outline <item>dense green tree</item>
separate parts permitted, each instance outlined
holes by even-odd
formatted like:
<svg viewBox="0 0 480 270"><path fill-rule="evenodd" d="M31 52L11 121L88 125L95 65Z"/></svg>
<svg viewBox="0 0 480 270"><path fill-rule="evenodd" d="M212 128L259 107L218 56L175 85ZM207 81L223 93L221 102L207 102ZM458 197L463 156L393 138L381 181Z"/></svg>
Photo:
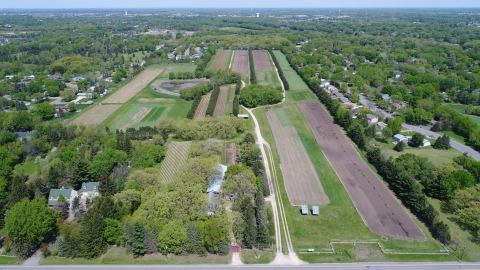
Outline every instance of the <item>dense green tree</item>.
<svg viewBox="0 0 480 270"><path fill-rule="evenodd" d="M165 225L160 232L158 236L158 246L160 251L164 254L174 254L179 255L182 251L187 241L187 233L184 226L181 221L173 221Z"/></svg>
<svg viewBox="0 0 480 270"><path fill-rule="evenodd" d="M56 219L54 211L47 206L44 199L37 199L30 201L24 199L13 206L8 212L5 219L5 225L3 231L11 242L12 251L19 257L25 258L31 255L39 247L40 243L52 235L56 230Z"/></svg>
<svg viewBox="0 0 480 270"><path fill-rule="evenodd" d="M410 142L411 146L415 147L419 147L423 145L423 140L424 142L425 136L422 134L418 133L414 133Z"/></svg>
<svg viewBox="0 0 480 270"><path fill-rule="evenodd" d="M136 257L140 257L144 255L145 253L144 241L145 239L145 230L142 224L138 222L135 222L133 226L132 236L131 243L132 252L135 258Z"/></svg>
<svg viewBox="0 0 480 270"><path fill-rule="evenodd" d="M448 150L450 147L450 139L447 135L443 135L437 139L433 145L433 148L438 149Z"/></svg>
<svg viewBox="0 0 480 270"><path fill-rule="evenodd" d="M100 211L92 208L84 215L81 221L80 225L80 229L78 243L78 256L86 258L94 258L99 256L104 253L107 249L107 243L105 237L105 218Z"/></svg>
<svg viewBox="0 0 480 270"><path fill-rule="evenodd" d="M108 218L106 219L105 220L105 230L104 235L106 242L110 245L115 245L122 246L124 243L124 237L123 226L121 222L117 220Z"/></svg>

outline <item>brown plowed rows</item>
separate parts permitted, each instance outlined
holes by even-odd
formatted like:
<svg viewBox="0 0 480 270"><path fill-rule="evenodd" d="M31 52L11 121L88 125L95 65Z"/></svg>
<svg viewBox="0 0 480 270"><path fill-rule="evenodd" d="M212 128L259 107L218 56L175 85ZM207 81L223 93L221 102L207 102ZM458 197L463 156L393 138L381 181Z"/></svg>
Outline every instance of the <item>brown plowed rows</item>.
<svg viewBox="0 0 480 270"><path fill-rule="evenodd" d="M176 178L179 174L183 168L187 161L189 152L190 152L191 142L187 141L188 142L172 142L169 146L165 158L162 162L160 169L160 177L163 182L169 182Z"/></svg>
<svg viewBox="0 0 480 270"><path fill-rule="evenodd" d="M230 50L229 50L219 49L213 59L208 68L208 70L213 71L226 70L228 67L228 63L229 63L232 51Z"/></svg>
<svg viewBox="0 0 480 270"><path fill-rule="evenodd" d="M117 104L111 104L105 105L99 104L97 105L93 105L96 106L92 108L73 120L71 123L75 125L91 126L95 126L98 125L104 121L111 114L118 109L121 105Z"/></svg>
<svg viewBox="0 0 480 270"><path fill-rule="evenodd" d="M379 235L391 236L400 239L424 239L425 236L390 190L384 184L360 156L350 141L339 127L334 124L333 120L326 110L317 102L303 102L298 105L307 119L319 145L337 173L365 222L372 231Z"/></svg>
<svg viewBox="0 0 480 270"><path fill-rule="evenodd" d="M232 68L233 71L240 74L244 77L248 77L249 75L249 66L248 51L244 50L237 50L236 52L235 50L234 60Z"/></svg>
<svg viewBox="0 0 480 270"><path fill-rule="evenodd" d="M268 52L264 50L254 50L253 53L254 62L255 66L255 70L258 72L264 71L268 71L273 70L273 67L269 59Z"/></svg>
<svg viewBox="0 0 480 270"><path fill-rule="evenodd" d="M209 103L211 94L211 92L209 92L209 93L203 96L195 112L194 116L194 120L202 119L205 118Z"/></svg>
<svg viewBox="0 0 480 270"><path fill-rule="evenodd" d="M224 115L226 111L228 99L229 92L230 90L229 86L221 86L218 98L216 104L214 112L214 117L220 117Z"/></svg>
<svg viewBox="0 0 480 270"><path fill-rule="evenodd" d="M276 114L273 110L268 110L267 116L277 147L277 151L280 157L281 164L280 165L287 193L289 200L292 205L300 205L304 204L313 205L324 205L329 203L329 199L325 193L314 167L296 131L293 127L284 127L280 122Z"/></svg>

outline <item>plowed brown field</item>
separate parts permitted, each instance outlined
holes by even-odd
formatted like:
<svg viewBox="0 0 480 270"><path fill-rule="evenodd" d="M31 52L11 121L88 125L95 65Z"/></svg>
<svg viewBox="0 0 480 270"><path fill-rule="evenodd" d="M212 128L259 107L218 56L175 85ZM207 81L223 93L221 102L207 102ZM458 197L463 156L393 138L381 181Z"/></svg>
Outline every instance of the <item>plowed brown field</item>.
<svg viewBox="0 0 480 270"><path fill-rule="evenodd" d="M234 60L232 70L237 73L241 74L244 78L249 76L249 66L248 51L244 50L237 50L236 52L235 50Z"/></svg>
<svg viewBox="0 0 480 270"><path fill-rule="evenodd" d="M326 157L332 165L342 182L367 226L376 234L384 236L391 236L398 239L423 239L426 237L391 191L386 187L382 181L371 169L361 157L351 142L340 128L334 123L332 118L326 110L317 102L301 102L298 106L308 121L317 141Z"/></svg>

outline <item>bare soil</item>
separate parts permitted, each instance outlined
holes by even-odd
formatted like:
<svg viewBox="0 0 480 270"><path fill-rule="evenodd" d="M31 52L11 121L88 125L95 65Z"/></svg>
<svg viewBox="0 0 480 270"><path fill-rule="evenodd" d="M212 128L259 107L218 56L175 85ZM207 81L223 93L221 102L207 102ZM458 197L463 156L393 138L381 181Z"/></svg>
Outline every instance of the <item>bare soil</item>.
<svg viewBox="0 0 480 270"><path fill-rule="evenodd" d="M268 52L264 50L255 50L253 51L253 55L255 66L255 70L259 72L273 70L273 67L269 59Z"/></svg>
<svg viewBox="0 0 480 270"><path fill-rule="evenodd" d="M216 104L213 116L215 117L219 117L224 116L226 111L227 107L228 98L230 89L229 86L221 86L218 98Z"/></svg>
<svg viewBox="0 0 480 270"><path fill-rule="evenodd" d="M102 102L104 104L121 104L126 102L136 95L142 90L153 80L159 75L160 75L163 70L158 68L148 68L143 71L138 75L130 82L118 90Z"/></svg>
<svg viewBox="0 0 480 270"><path fill-rule="evenodd" d="M99 104L97 105L96 105L92 108L79 116L72 121L71 123L75 125L91 126L95 126L100 124L101 123L106 119L115 111L122 105L116 104L109 104L107 105L103 104Z"/></svg>
<svg viewBox="0 0 480 270"><path fill-rule="evenodd" d="M205 118L207 109L208 109L208 105L210 100L211 92L209 92L209 93L203 96L195 112L194 116L194 120L197 120Z"/></svg>
<svg viewBox="0 0 480 270"><path fill-rule="evenodd" d="M235 53L234 60L232 68L233 71L240 74L244 77L248 77L249 75L249 66L248 51L244 50L236 50Z"/></svg>
<svg viewBox="0 0 480 270"><path fill-rule="evenodd" d="M214 71L225 70L228 68L228 65L232 51L230 50L229 50L219 49L213 59L208 68L208 70Z"/></svg>
<svg viewBox="0 0 480 270"><path fill-rule="evenodd" d="M395 196L385 185L382 181L372 170L361 157L351 142L341 129L334 123L332 118L326 110L317 102L301 102L298 106L308 121L317 141L325 155L335 170L346 189L367 226L375 233L382 236L390 236L395 238L404 240L417 239L426 239L423 233Z"/></svg>
<svg viewBox="0 0 480 270"><path fill-rule="evenodd" d="M229 143L227 147L227 151L226 158L227 164L228 166L232 165L237 164L237 153L236 144L234 143Z"/></svg>
<svg viewBox="0 0 480 270"><path fill-rule="evenodd" d="M325 205L329 203L329 199L325 193L314 167L296 131L293 127L284 127L280 122L276 114L273 110L268 110L267 116L277 147L277 151L280 157L280 166L289 200L292 205Z"/></svg>

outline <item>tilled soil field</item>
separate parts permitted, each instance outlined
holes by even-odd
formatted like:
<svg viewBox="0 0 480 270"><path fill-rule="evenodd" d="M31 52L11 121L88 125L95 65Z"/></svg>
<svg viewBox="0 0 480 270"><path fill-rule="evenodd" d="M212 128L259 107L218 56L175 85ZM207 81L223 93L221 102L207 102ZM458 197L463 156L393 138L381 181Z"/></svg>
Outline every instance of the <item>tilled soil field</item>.
<svg viewBox="0 0 480 270"><path fill-rule="evenodd" d="M211 92L209 92L209 93L203 96L195 112L194 116L194 120L197 120L205 118L208 105L210 100Z"/></svg>
<svg viewBox="0 0 480 270"><path fill-rule="evenodd" d="M272 65L269 58L268 52L264 50L254 50L253 53L254 62L255 66L255 70L258 72L274 70Z"/></svg>
<svg viewBox="0 0 480 270"><path fill-rule="evenodd" d="M110 115L115 111L122 105L120 105L114 104L116 105L109 104L111 105L105 105L99 104L82 114L78 117L74 119L71 123L75 125L91 126L95 126L101 124Z"/></svg>
<svg viewBox="0 0 480 270"><path fill-rule="evenodd" d="M219 95L216 103L214 112L213 116L215 117L219 117L224 116L227 108L228 97L230 89L229 86L222 86L220 89Z"/></svg>
<svg viewBox="0 0 480 270"><path fill-rule="evenodd" d="M159 75L161 74L163 70L158 68L148 68L143 71L138 75L130 82L118 90L102 102L104 104L118 104L125 103L137 94L142 90L153 80Z"/></svg>
<svg viewBox="0 0 480 270"><path fill-rule="evenodd" d="M236 52L235 50L234 60L232 68L233 71L240 74L244 77L248 77L249 75L249 66L248 51L244 50L237 50Z"/></svg>
<svg viewBox="0 0 480 270"><path fill-rule="evenodd" d="M426 237L394 195L371 169L361 157L343 131L334 123L332 118L326 110L317 102L301 102L298 106L308 121L318 143L329 161L335 170L349 194L367 226L375 233L382 236L391 236L395 238L404 240L419 239L423 239Z"/></svg>
<svg viewBox="0 0 480 270"><path fill-rule="evenodd" d="M231 56L232 52L233 51L229 50L219 49L213 59L208 68L208 70L213 71L225 70L229 67L228 66Z"/></svg>
<svg viewBox="0 0 480 270"><path fill-rule="evenodd" d="M280 165L285 185L289 200L292 205L300 205L304 204L311 205L325 205L329 203L329 199L325 193L314 167L296 131L293 127L284 127L280 122L276 114L273 110L268 110L267 116L277 147L277 151L280 157Z"/></svg>

